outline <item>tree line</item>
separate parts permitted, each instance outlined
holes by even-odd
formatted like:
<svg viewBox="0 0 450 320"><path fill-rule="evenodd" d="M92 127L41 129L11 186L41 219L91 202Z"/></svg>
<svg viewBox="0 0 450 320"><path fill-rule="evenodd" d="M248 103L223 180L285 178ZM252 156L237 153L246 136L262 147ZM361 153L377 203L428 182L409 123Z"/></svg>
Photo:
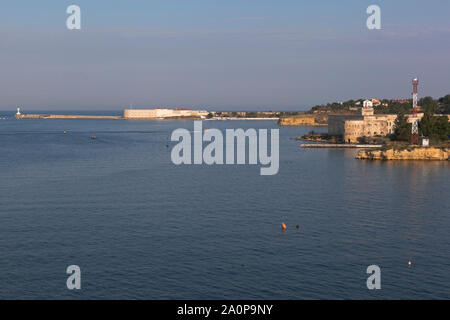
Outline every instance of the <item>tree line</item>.
<svg viewBox="0 0 450 320"><path fill-rule="evenodd" d="M419 122L419 135L427 137L432 141L435 142L445 141L449 139L450 133L450 123L448 118L446 115L442 116L436 116L434 111L434 107L430 107L425 110L424 115ZM394 133L391 138L396 141L409 141L412 129L412 124L408 122L407 118L404 113L400 113L396 119L394 129Z"/></svg>
<svg viewBox="0 0 450 320"><path fill-rule="evenodd" d="M402 102L394 100L383 99L379 101L383 104L374 107L374 112L377 114L404 114L411 113L412 105L412 99L408 99L408 101ZM423 110L432 108L436 114L450 114L450 94L438 99L434 99L430 96L419 99L418 104ZM343 102L336 102L313 106L308 113L323 111L322 112L350 111L358 106L361 107L363 103L364 99L357 100L350 100Z"/></svg>

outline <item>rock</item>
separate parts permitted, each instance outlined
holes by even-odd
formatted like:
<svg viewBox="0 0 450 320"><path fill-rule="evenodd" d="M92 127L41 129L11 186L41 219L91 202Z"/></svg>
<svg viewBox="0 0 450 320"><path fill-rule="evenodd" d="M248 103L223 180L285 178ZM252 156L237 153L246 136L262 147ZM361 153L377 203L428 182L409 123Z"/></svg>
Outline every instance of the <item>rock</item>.
<svg viewBox="0 0 450 320"><path fill-rule="evenodd" d="M408 149L398 150L392 148L384 150L362 150L358 152L357 159L380 160L439 160L441 161L450 160L450 148L423 147L412 147Z"/></svg>
<svg viewBox="0 0 450 320"><path fill-rule="evenodd" d="M305 114L303 115L299 115L283 117L279 119L278 124L282 126L326 126L328 122L328 117L327 115Z"/></svg>

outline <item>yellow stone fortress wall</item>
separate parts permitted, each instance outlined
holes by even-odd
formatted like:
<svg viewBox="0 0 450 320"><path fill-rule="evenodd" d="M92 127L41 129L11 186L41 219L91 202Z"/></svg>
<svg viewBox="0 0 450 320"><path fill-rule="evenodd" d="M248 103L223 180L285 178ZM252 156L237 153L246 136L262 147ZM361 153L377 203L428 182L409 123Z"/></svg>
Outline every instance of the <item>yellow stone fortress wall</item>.
<svg viewBox="0 0 450 320"><path fill-rule="evenodd" d="M200 110L178 109L171 109L160 108L156 109L125 109L123 112L123 119L145 119L160 118L183 117L205 117L208 115L208 111Z"/></svg>
<svg viewBox="0 0 450 320"><path fill-rule="evenodd" d="M373 108L361 108L361 115L347 116L339 116L329 115L329 134L335 136L341 136L346 143L353 143L358 142L358 138L365 137L382 136L391 135L394 131L395 121L398 115L392 114L388 114L374 115L374 112Z"/></svg>

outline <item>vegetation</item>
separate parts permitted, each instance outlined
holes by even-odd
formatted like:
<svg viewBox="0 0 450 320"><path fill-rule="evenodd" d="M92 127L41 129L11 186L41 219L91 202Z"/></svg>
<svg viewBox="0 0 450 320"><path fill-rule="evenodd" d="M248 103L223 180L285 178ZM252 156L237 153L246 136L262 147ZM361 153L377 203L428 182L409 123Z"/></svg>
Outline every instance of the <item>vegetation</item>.
<svg viewBox="0 0 450 320"><path fill-rule="evenodd" d="M430 104L426 109L423 117L419 123L419 135L421 135L430 138L431 142L437 143L448 140L450 133L450 123L448 120L447 116L434 116L437 105ZM394 133L392 136L392 140L397 141L408 141L410 137L411 131L411 124L407 120L406 116L402 113L398 115L398 116L395 122Z"/></svg>
<svg viewBox="0 0 450 320"><path fill-rule="evenodd" d="M421 109L427 113L429 113L433 114L437 112L439 108L439 104L438 100L434 100L433 98L428 96L429 97L425 97L419 100L418 104L423 108Z"/></svg>
<svg viewBox="0 0 450 320"><path fill-rule="evenodd" d="M411 113L412 105L412 98L405 102L393 100L383 99L380 105L374 107L374 112L377 114L404 114ZM336 102L313 106L308 113L321 112L334 112L351 111L355 109L355 107L361 107L363 103L363 98L358 100L350 100L343 102ZM450 114L450 94L438 99L434 99L431 97L426 97L422 98L418 101L418 105L421 106L423 111L427 110L434 110L435 113L440 114Z"/></svg>
<svg viewBox="0 0 450 320"><path fill-rule="evenodd" d="M292 111L286 112L288 111L283 111L279 113L281 118L282 115L283 117L288 116L294 116L303 114L306 112L298 111Z"/></svg>
<svg viewBox="0 0 450 320"><path fill-rule="evenodd" d="M429 138L433 142L438 142L448 140L450 133L450 123L446 116L434 116L434 112L432 112L433 108L430 108L424 115L419 124L419 130L420 134Z"/></svg>
<svg viewBox="0 0 450 320"><path fill-rule="evenodd" d="M439 113L446 114L450 114L450 94L443 97L438 100L439 104L437 112Z"/></svg>
<svg viewBox="0 0 450 320"><path fill-rule="evenodd" d="M394 129L394 133L391 138L395 141L409 141L412 129L412 125L408 122L406 117L404 113L400 113L395 121Z"/></svg>
<svg viewBox="0 0 450 320"><path fill-rule="evenodd" d="M309 112L309 113L318 112L330 112L349 111L356 106L356 103L359 102L359 105L362 105L362 99L358 100L349 100L341 103L337 102L330 103L323 105L317 105L311 108Z"/></svg>
<svg viewBox="0 0 450 320"><path fill-rule="evenodd" d="M374 109L375 114L403 114L410 113L412 108L412 100L409 102L400 102L392 101L392 100L388 102L388 106L378 105L380 106L375 106Z"/></svg>

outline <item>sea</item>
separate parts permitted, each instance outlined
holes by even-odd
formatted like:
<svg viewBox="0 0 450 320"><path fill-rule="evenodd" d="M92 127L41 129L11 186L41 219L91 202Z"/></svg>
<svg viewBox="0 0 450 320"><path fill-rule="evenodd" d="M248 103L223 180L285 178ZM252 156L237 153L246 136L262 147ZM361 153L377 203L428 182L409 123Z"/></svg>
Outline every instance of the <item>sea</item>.
<svg viewBox="0 0 450 320"><path fill-rule="evenodd" d="M310 131L327 132L327 127L279 127L275 121L203 121L203 128L232 129L279 129L279 173L271 176L260 175L261 165L174 165L171 159L171 151L176 143L170 140L172 132L179 128L194 131L193 121L139 121L83 119L14 119L12 111L0 113L0 299L427 299L450 299L450 163L429 161L378 161L356 160L356 149L302 149L301 142L292 139ZM66 269L72 265L80 266L81 274L81 290L68 290ZM367 268L374 265L379 267L381 289L369 290ZM121 114L103 111L91 114Z"/></svg>

